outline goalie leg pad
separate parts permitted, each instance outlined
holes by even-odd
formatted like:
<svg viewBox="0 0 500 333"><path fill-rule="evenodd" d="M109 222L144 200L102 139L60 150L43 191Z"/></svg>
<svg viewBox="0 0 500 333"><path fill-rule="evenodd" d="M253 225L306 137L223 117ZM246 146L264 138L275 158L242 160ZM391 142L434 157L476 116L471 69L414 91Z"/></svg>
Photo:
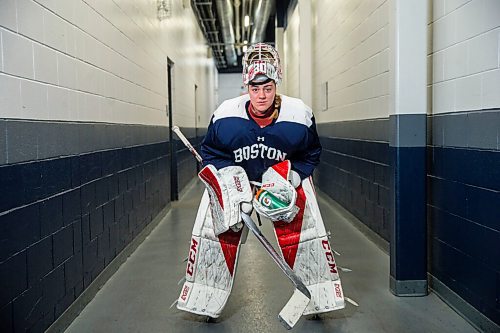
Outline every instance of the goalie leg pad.
<svg viewBox="0 0 500 333"><path fill-rule="evenodd" d="M177 302L177 308L184 311L216 318L220 315L229 297L232 287L239 253L242 231L236 232L229 230L217 236L214 232L209 205L209 196L205 190L197 215L193 229L193 233L190 243L188 259L186 270L186 279Z"/></svg>
<svg viewBox="0 0 500 333"><path fill-rule="evenodd" d="M292 222L274 222L276 236L282 253L286 261L308 288L311 294L311 301L305 311L304 315L321 313L344 308L345 306L342 286L333 254L319 209L311 179L309 178L302 181L302 185L297 188L297 199L296 204L300 209Z"/></svg>

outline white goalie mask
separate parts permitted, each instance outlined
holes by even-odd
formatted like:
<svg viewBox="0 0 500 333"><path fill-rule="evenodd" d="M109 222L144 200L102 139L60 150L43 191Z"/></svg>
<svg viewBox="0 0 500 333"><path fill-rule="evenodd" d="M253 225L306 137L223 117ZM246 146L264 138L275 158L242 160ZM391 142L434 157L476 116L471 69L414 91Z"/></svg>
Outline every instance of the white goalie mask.
<svg viewBox="0 0 500 333"><path fill-rule="evenodd" d="M243 82L246 86L251 82L261 83L269 79L274 80L277 86L279 85L282 79L282 71L278 52L271 45L264 43L257 43L248 48L243 58Z"/></svg>

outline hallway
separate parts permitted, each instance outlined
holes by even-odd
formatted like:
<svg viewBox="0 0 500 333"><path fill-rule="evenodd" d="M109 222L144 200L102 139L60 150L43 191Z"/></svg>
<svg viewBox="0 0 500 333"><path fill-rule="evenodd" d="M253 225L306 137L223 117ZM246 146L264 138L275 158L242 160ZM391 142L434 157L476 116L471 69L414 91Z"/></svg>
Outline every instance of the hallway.
<svg viewBox="0 0 500 333"><path fill-rule="evenodd" d="M173 203L171 208L158 225L104 286L68 328L67 333L96 332L285 332L276 316L291 295L292 287L253 235L249 234L247 241L242 247L238 269L232 294L221 317L210 323L206 323L204 318L168 308L178 296L180 287L177 283L184 273L185 263L181 260L186 257L193 222L203 187L200 181L190 183L178 202ZM293 332L392 332L423 332L456 333L477 332L474 328L432 293L425 297L396 297L389 292L389 256L378 247L349 222L354 218L320 192L318 199L327 230L332 232L332 244L341 255L335 257L339 266L349 268L352 272L340 272L345 295L359 303L359 308L347 303L345 309L320 315L320 320L302 318L295 327ZM263 233L276 245L270 226L263 221Z"/></svg>
<svg viewBox="0 0 500 333"><path fill-rule="evenodd" d="M172 130L176 125L198 151L210 141L213 125L230 100L251 93L250 73L267 76L275 100L268 99L269 133L246 136L248 112L254 103L227 110L240 113L243 121L216 132L224 141L224 161L238 165L264 160L267 168L286 156L298 172L304 162L315 169L313 174L327 230L332 230L332 247L342 254L335 260L353 272L340 271L345 294L360 304L321 316L321 320L300 319L295 332L500 332L500 27L500 0L175 0L1 0L0 5L0 243L0 333L27 333L74 332L267 332L284 331L276 316L292 294L292 286L251 234L244 245L232 295L220 318L211 323L170 306L180 293L191 231L203 188L195 179L199 170L195 160ZM276 244L270 223L263 225L263 232ZM258 180L265 171L246 165ZM320 160L303 157L317 153L321 144ZM266 74L251 69L265 64Z"/></svg>

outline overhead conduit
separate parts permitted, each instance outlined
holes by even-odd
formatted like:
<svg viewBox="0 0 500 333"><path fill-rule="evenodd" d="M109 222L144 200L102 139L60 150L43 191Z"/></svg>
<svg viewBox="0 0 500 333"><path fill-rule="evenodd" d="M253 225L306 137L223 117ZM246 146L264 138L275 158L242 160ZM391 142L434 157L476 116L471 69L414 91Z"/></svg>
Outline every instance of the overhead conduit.
<svg viewBox="0 0 500 333"><path fill-rule="evenodd" d="M264 41L266 31L266 27L275 5L275 0L234 0L234 8L233 5L233 0L191 0L192 6L201 28L210 47L212 48L218 68L224 68L237 66L237 50L240 55L240 49L244 40L248 40L250 44ZM252 22L251 26L247 27L243 26L243 19L245 15L250 15ZM235 28L240 32L237 36L238 40L235 37Z"/></svg>
<svg viewBox="0 0 500 333"><path fill-rule="evenodd" d="M229 0L216 0L216 4L217 12L219 16L222 32L222 36L224 44L225 52L225 57L228 64L234 66L237 64L237 58L235 46L235 37L233 24L234 16L234 12L232 2Z"/></svg>
<svg viewBox="0 0 500 333"><path fill-rule="evenodd" d="M253 28L250 40L251 44L264 41L264 37L267 25L267 23L272 12L275 1L265 0L257 0L254 5L253 16Z"/></svg>

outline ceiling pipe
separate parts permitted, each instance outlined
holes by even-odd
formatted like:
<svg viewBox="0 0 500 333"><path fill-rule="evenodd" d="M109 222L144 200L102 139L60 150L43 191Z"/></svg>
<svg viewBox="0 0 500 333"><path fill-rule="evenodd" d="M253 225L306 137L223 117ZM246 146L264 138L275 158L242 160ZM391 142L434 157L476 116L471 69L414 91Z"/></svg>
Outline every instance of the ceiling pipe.
<svg viewBox="0 0 500 333"><path fill-rule="evenodd" d="M250 40L251 44L257 43L259 42L263 42L268 21L271 13L275 4L275 1L267 0L257 0L254 5L253 16L253 27Z"/></svg>
<svg viewBox="0 0 500 333"><path fill-rule="evenodd" d="M230 0L216 0L216 7L220 22L222 33L222 37L225 44L225 55L227 62L227 64L232 66L237 64L237 57L235 47L235 40L233 24L234 12L232 4Z"/></svg>
<svg viewBox="0 0 500 333"><path fill-rule="evenodd" d="M244 4L245 12L243 15L243 19L247 14L250 18L252 15L252 0L244 0ZM250 31L252 22L250 22L250 25L246 26L248 27L243 26L243 40L247 40L247 42L250 38Z"/></svg>
<svg viewBox="0 0 500 333"><path fill-rule="evenodd" d="M242 44L241 43L240 24L242 16L241 17L241 12L240 7L241 3L240 0L234 0L234 5L236 14L235 19L235 24L236 44L238 45ZM239 46L236 49L238 57L239 56L241 55L241 47Z"/></svg>

